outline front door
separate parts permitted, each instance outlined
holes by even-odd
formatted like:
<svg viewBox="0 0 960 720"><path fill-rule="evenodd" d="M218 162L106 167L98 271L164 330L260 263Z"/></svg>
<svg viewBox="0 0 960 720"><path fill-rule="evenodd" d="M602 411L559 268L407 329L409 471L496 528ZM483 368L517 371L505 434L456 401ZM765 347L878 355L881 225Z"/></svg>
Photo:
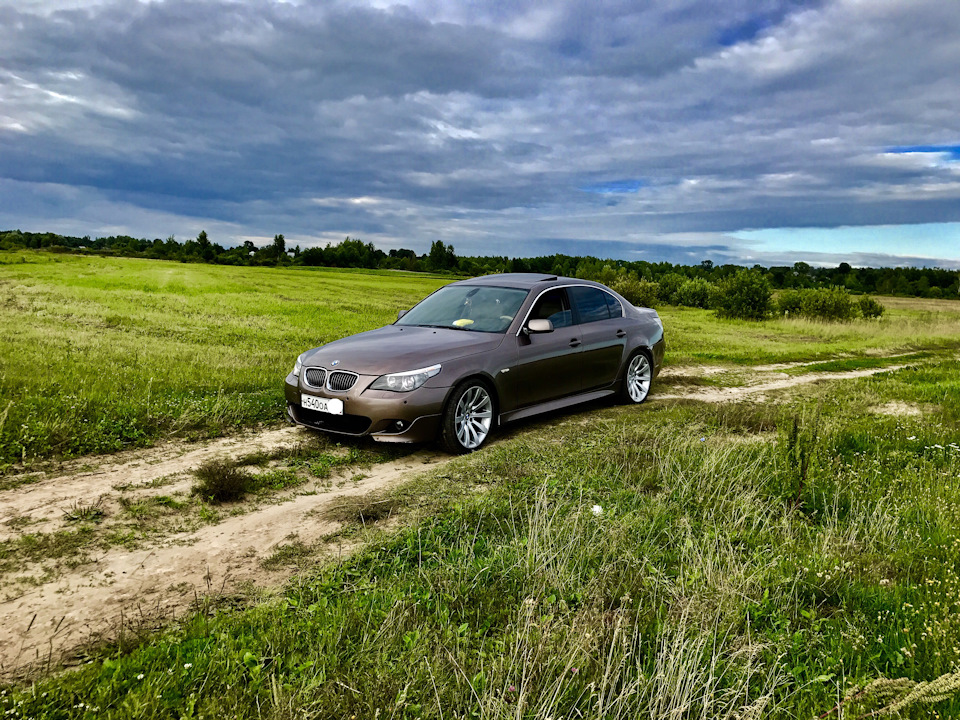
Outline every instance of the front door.
<svg viewBox="0 0 960 720"><path fill-rule="evenodd" d="M579 361L582 345L578 327L574 324L569 300L564 288L555 288L544 293L536 302L528 319L549 319L554 327L553 332L528 334L521 332L516 339L518 346L518 361L513 371L513 379L518 409L543 402L578 393L581 383Z"/></svg>

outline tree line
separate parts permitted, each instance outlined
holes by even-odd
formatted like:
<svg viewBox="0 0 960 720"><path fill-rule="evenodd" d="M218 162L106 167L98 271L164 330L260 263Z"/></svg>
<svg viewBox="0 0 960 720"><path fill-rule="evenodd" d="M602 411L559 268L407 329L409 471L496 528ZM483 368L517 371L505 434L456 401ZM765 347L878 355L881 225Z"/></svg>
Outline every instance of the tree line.
<svg viewBox="0 0 960 720"><path fill-rule="evenodd" d="M678 265L667 262L630 261L558 254L531 258L512 258L503 256L458 257L452 245L436 240L428 253L419 254L410 249L392 249L386 252L367 242L348 237L341 243L303 249L298 246L289 249L283 234L276 235L271 243L259 246L248 240L241 245L226 247L212 241L204 230L195 238L180 243L173 235L165 239L140 239L122 235L96 238L66 236L53 233L34 233L15 230L0 233L0 250L33 248L64 252L91 253L192 262L254 266L312 266L402 270L416 272L435 272L471 276L500 272L538 272L598 280L607 284L645 282L660 283L662 296L664 287L680 289L689 280L700 280L718 286L744 268L733 264L716 265L708 259L696 265ZM763 276L774 290L840 287L854 293L957 299L960 294L960 272L940 268L855 268L843 261L836 267L813 267L803 261L789 266L753 266L753 271ZM693 290L696 286L687 284L685 290Z"/></svg>

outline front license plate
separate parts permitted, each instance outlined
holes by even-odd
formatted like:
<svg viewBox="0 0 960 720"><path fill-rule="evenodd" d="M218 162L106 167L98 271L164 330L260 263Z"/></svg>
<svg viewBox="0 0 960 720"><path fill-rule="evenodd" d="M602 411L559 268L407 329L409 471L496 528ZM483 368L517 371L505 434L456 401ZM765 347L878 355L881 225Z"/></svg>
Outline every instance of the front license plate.
<svg viewBox="0 0 960 720"><path fill-rule="evenodd" d="M303 408L331 414L338 415L343 415L344 404L342 400L337 398L323 398L311 395L301 394L301 404Z"/></svg>

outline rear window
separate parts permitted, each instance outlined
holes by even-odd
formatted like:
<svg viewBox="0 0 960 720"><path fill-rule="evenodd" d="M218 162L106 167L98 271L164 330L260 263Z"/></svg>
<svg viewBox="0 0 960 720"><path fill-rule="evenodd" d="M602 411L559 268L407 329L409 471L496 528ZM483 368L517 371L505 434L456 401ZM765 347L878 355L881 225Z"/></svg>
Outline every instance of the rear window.
<svg viewBox="0 0 960 720"><path fill-rule="evenodd" d="M611 318L619 318L623 316L623 310L620 301L611 294L604 292L606 299L609 313Z"/></svg>
<svg viewBox="0 0 960 720"><path fill-rule="evenodd" d="M577 310L580 323L584 324L609 319L610 315L607 302L607 293L596 288L579 286L568 288Z"/></svg>

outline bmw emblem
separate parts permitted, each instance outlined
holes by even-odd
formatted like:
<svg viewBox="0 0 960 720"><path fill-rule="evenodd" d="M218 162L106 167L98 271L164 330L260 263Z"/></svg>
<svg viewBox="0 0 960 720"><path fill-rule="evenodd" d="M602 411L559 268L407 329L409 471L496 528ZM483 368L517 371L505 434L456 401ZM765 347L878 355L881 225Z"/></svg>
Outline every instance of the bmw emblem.
<svg viewBox="0 0 960 720"><path fill-rule="evenodd" d="M339 360L335 360L331 362L331 367L335 367L339 365L340 363L340 361Z"/></svg>

